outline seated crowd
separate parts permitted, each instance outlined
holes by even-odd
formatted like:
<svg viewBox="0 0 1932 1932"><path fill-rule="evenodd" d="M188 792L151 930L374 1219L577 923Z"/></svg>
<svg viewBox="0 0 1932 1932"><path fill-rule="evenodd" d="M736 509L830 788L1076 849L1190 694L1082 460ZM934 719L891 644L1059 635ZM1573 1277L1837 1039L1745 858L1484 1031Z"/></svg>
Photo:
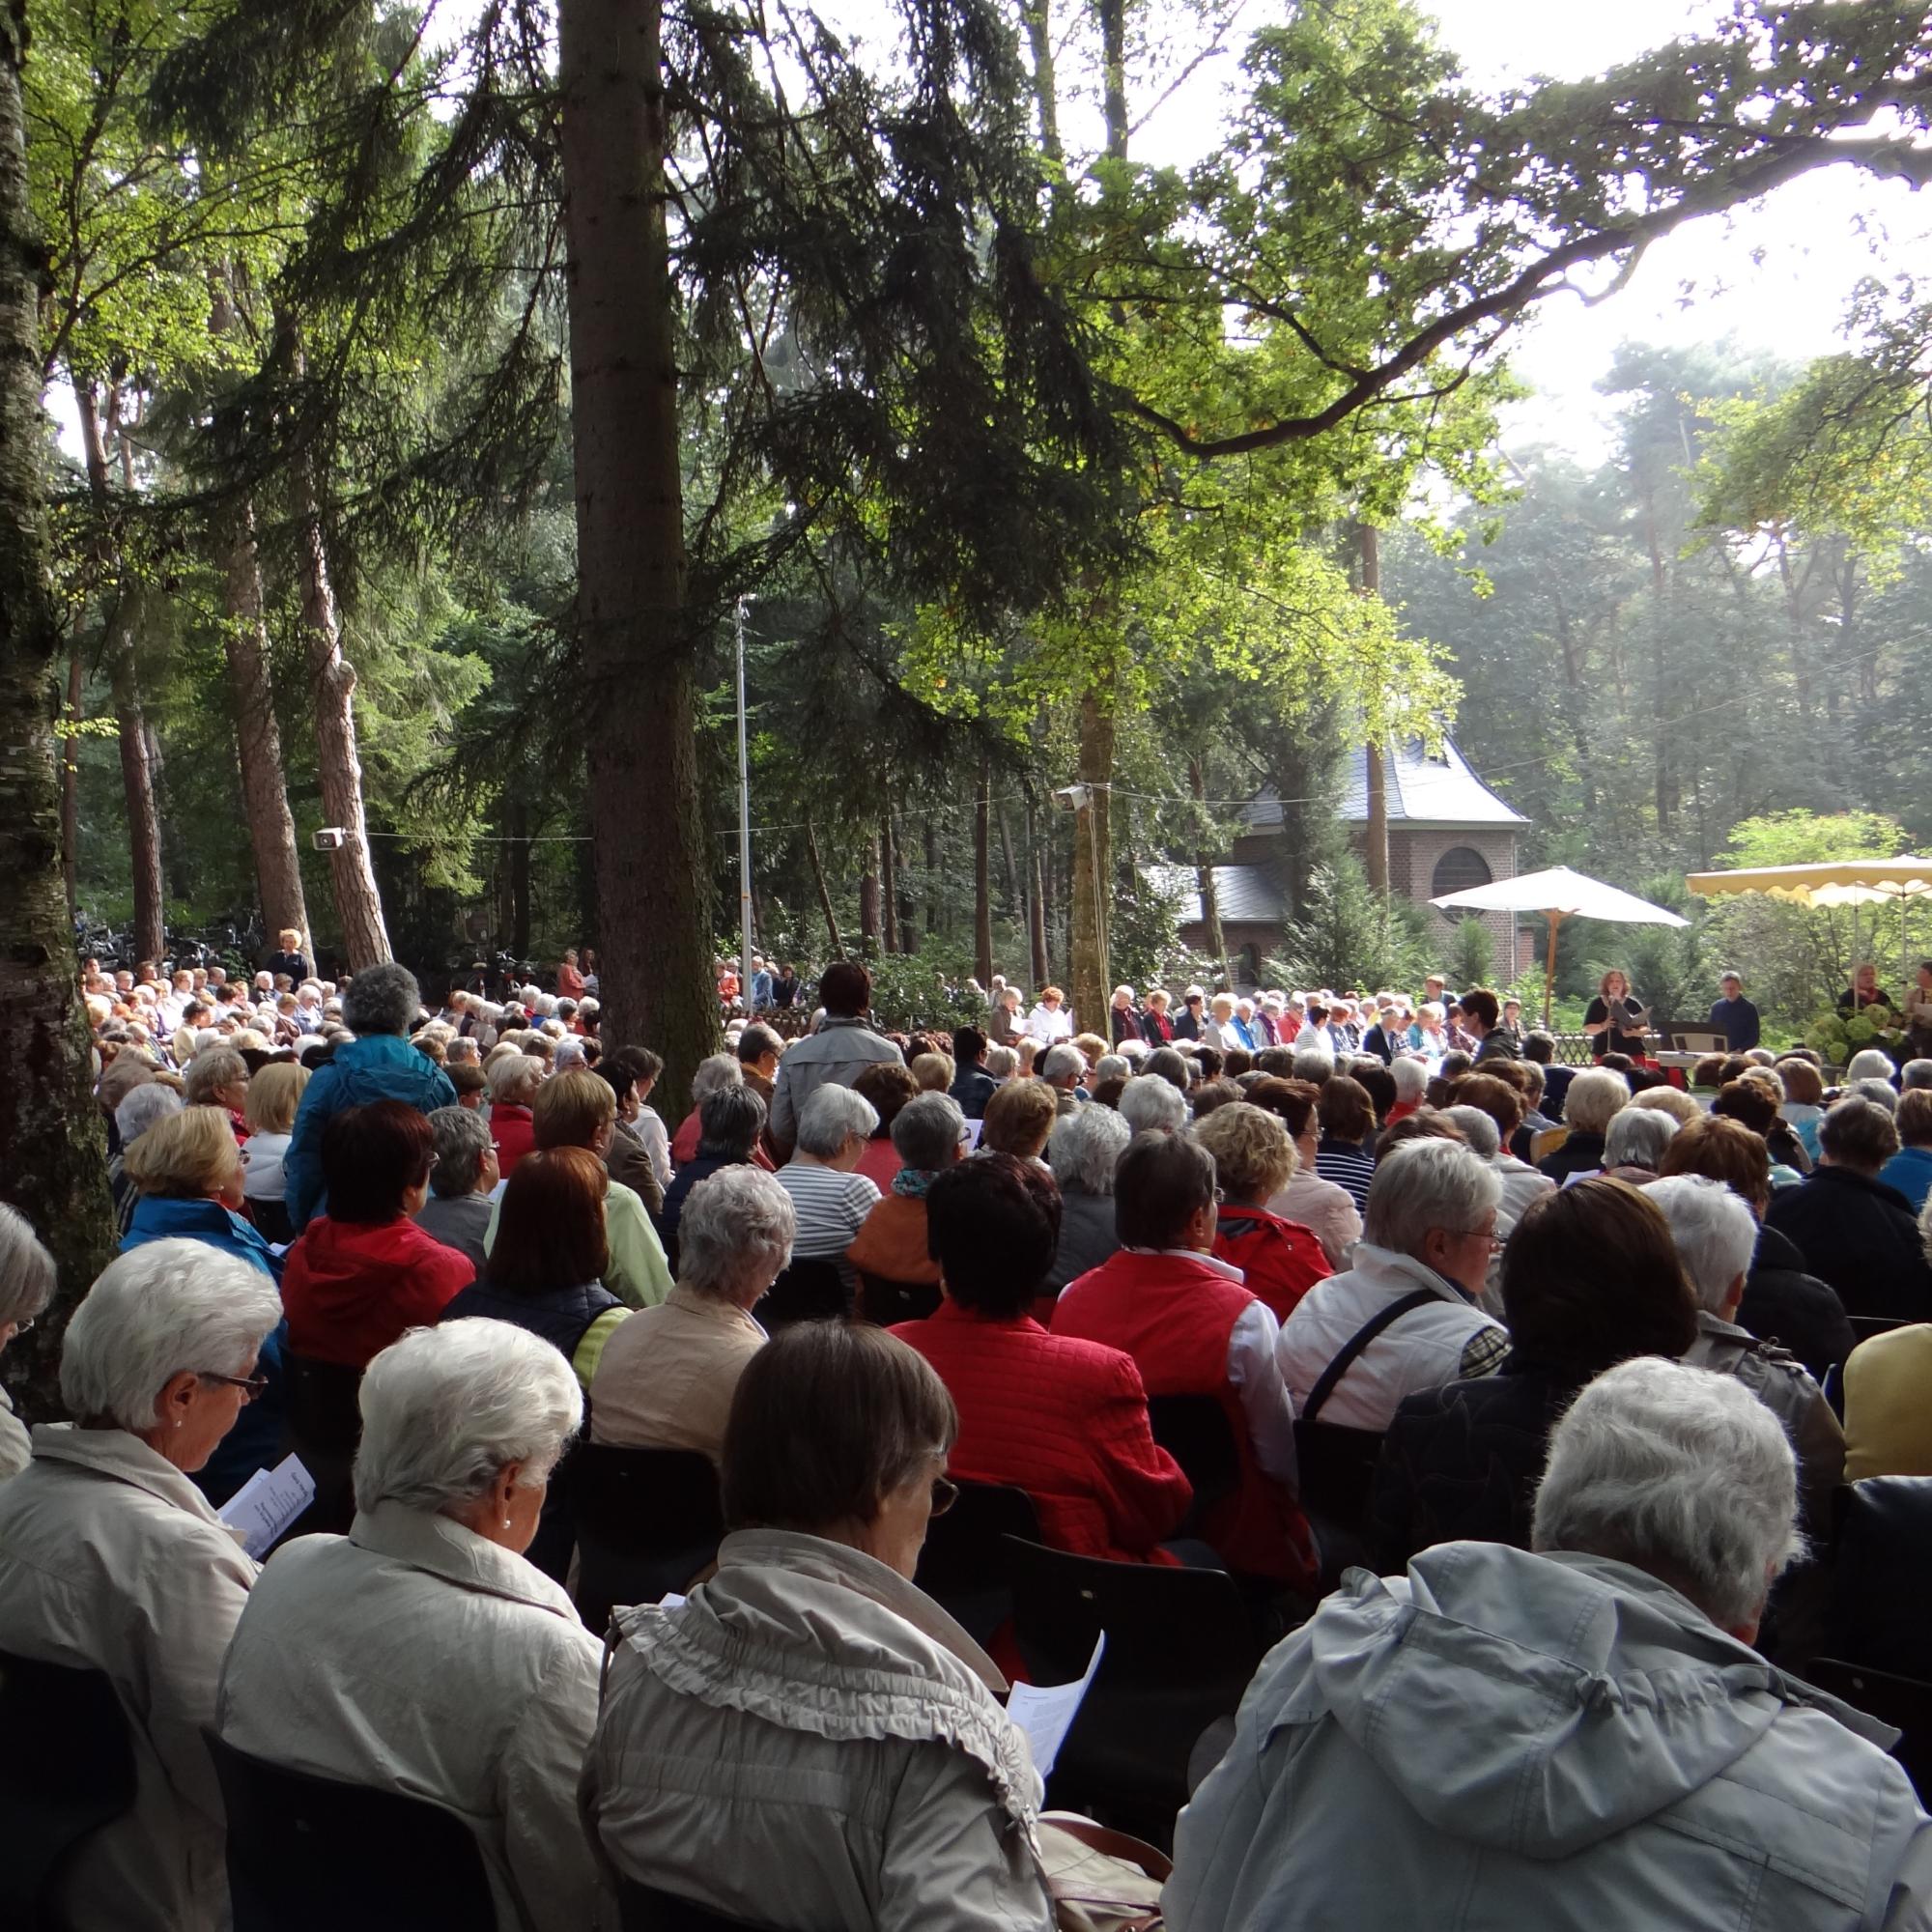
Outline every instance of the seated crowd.
<svg viewBox="0 0 1932 1932"><path fill-rule="evenodd" d="M989 1025L897 1039L871 1027L865 968L839 961L820 977L821 1023L792 1043L753 1017L700 1067L674 1131L648 1105L663 1061L597 1038L594 1000L561 998L527 1036L479 1000L430 1012L399 965L291 989L287 1033L195 1028L208 988L173 983L101 1050L121 1250L68 1320L58 1364L65 1421L24 1429L0 1398L0 1700L9 1657L105 1675L133 1746L133 1799L49 1880L48 1918L87 1928L217 1927L229 1918L220 1755L428 1802L469 1828L500 1928L592 1928L656 1893L770 1932L1065 1924L1040 1777L1002 1700L1025 1655L1009 1624L975 1636L918 1579L960 1486L1022 1492L1046 1548L1152 1573L1225 1572L1264 1654L1226 1747L1176 1822L1166 1922L1200 1932L1404 1920L1453 1899L1463 1923L1902 1926L1927 1923L1932 1830L1878 1725L1803 1681L1831 1619L1833 1499L1848 1479L1932 1476L1932 1268L1918 1150L1932 1147L1932 1066L1828 1090L1811 1060L1728 1059L1684 1091L1613 1055L1565 1080L1492 993L1419 1001L1115 995L1108 1037L1077 1032L1056 988L1025 1014L1002 984ZM710 1469L721 1528L670 1598L579 1617L585 1472L656 1452ZM317 1386L340 1389L354 1472L257 1564L216 1513L254 1470L305 1451ZM0 1208L0 1350L48 1306L55 1270L28 1221ZM1366 1484L1351 1518L1324 1473L1346 1452Z"/></svg>

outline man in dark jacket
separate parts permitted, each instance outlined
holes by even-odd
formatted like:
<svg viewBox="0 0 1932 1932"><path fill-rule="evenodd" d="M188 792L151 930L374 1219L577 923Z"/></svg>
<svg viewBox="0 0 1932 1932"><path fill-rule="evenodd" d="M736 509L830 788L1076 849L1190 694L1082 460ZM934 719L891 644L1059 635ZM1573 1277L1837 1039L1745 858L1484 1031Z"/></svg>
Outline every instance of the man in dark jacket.
<svg viewBox="0 0 1932 1932"><path fill-rule="evenodd" d="M1745 1052L1758 1045L1760 1037L1760 1016L1754 1005L1744 997L1742 978L1732 970L1721 975L1720 984L1722 997L1710 1009L1709 1025L1724 1034L1728 1050L1733 1053Z"/></svg>
<svg viewBox="0 0 1932 1932"><path fill-rule="evenodd" d="M956 1071L950 1093L967 1120L983 1120L985 1106L998 1085L984 1065L989 1047L987 1037L980 1028L968 1025L955 1029L952 1037L952 1051Z"/></svg>
<svg viewBox="0 0 1932 1932"><path fill-rule="evenodd" d="M1780 1342L1821 1384L1832 1366L1842 1367L1857 1340L1838 1295L1829 1284L1807 1271L1803 1252L1777 1228L1761 1227L1753 1262L1735 1320L1760 1340Z"/></svg>
<svg viewBox="0 0 1932 1932"><path fill-rule="evenodd" d="M1766 1216L1767 1225L1789 1237L1803 1254L1807 1269L1834 1289L1849 1315L1922 1321L1932 1317L1932 1269L1925 1259L1918 1225L1905 1197L1877 1179L1878 1172L1899 1146L1894 1121L1884 1108L1868 1100L1848 1097L1830 1109L1820 1125L1821 1164L1802 1185L1775 1193Z"/></svg>

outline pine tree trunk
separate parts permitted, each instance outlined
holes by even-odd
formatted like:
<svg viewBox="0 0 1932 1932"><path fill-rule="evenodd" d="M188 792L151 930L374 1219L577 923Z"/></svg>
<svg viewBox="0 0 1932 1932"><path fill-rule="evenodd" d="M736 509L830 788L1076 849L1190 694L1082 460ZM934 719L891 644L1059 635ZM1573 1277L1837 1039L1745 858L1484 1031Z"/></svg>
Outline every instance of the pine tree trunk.
<svg viewBox="0 0 1932 1932"><path fill-rule="evenodd" d="M1197 853L1197 882L1209 956L1215 961L1229 989L1234 987L1233 970L1228 960L1225 936L1219 904L1213 854L1204 846ZM1205 771L1201 759L1190 759L1188 770L1190 788L1199 808L1204 828L1207 822Z"/></svg>
<svg viewBox="0 0 1932 1932"><path fill-rule="evenodd" d="M805 825L807 850L829 937L830 956L838 959L844 957L844 948L813 828L808 815Z"/></svg>
<svg viewBox="0 0 1932 1932"><path fill-rule="evenodd" d="M589 778L603 959L604 1037L614 1041L647 1041L666 1058L663 1102L681 1114L697 1063L717 1047L721 1030L711 954L710 858L698 805L695 646L688 611L676 366L676 322L667 226L666 118L659 0L560 0L558 18L579 570L577 615L586 674L602 724L589 742Z"/></svg>
<svg viewBox="0 0 1932 1932"><path fill-rule="evenodd" d="M923 930L929 936L937 936L942 930L942 912L938 829L929 811L922 824L922 839L925 888L923 921Z"/></svg>
<svg viewBox="0 0 1932 1932"><path fill-rule="evenodd" d="M1074 813L1071 891L1070 961L1070 1003L1077 1024L1094 1028L1103 1023L1109 1004L1108 926L1112 871L1110 807L1115 740L1112 678L1082 696L1078 766L1084 799Z"/></svg>
<svg viewBox="0 0 1932 1932"><path fill-rule="evenodd" d="M867 958L877 956L882 949L879 878L880 862L877 841L875 838L867 841L867 854L859 888L861 939L862 952Z"/></svg>
<svg viewBox="0 0 1932 1932"><path fill-rule="evenodd" d="M974 823L974 920L975 974L981 987L989 990L994 970L990 881L990 761L982 755L976 793Z"/></svg>
<svg viewBox="0 0 1932 1932"><path fill-rule="evenodd" d="M79 737L71 728L63 741L61 767L61 850L63 880L70 917L77 910L78 781ZM70 728L81 721L83 697L83 655L77 640L71 649L65 713Z"/></svg>
<svg viewBox="0 0 1932 1932"><path fill-rule="evenodd" d="M57 659L61 639L46 594L43 478L50 458L43 426L36 305L44 255L29 211L19 64L25 36L24 11L18 1L0 13L0 1025L8 1049L0 1058L0 1195L23 1214L57 1260L56 1298L33 1330L0 1354L8 1386L30 1420L57 1413L56 1364L68 1315L114 1251L101 1117L93 1098L89 1044L61 868L61 797L54 725L59 700Z"/></svg>
<svg viewBox="0 0 1932 1932"><path fill-rule="evenodd" d="M506 828L511 841L507 848L509 900L508 948L520 963L528 959L531 938L530 879L531 870L527 807L523 800L512 803Z"/></svg>
<svg viewBox="0 0 1932 1932"><path fill-rule="evenodd" d="M1369 885L1385 899L1389 890L1389 850L1384 746L1378 737L1370 736L1365 747L1365 787L1367 817L1364 860ZM1359 591L1366 598L1379 598L1380 590L1378 533L1375 526L1364 523L1356 525L1360 566Z"/></svg>
<svg viewBox="0 0 1932 1932"><path fill-rule="evenodd" d="M897 904L897 866L895 834L889 810L882 817L878 848L880 856L880 903L883 949L888 954L901 952L900 931Z"/></svg>
<svg viewBox="0 0 1932 1932"><path fill-rule="evenodd" d="M1048 941L1051 912L1047 890L1050 868L1036 808L1029 799L1027 839L1031 874L1029 917L1029 932L1035 993L1050 981L1051 962Z"/></svg>

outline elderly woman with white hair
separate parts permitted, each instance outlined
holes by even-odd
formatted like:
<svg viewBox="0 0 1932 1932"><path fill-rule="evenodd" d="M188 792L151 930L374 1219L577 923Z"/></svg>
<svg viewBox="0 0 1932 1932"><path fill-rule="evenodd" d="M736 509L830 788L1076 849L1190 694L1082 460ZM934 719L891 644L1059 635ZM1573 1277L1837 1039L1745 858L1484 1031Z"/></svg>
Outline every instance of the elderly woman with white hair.
<svg viewBox="0 0 1932 1932"><path fill-rule="evenodd" d="M407 1031L423 1010L416 979L401 964L389 960L355 973L341 1001L343 1022L355 1037L337 1045L330 1061L316 1071L302 1096L283 1163L290 1223L298 1233L313 1216L327 1213L321 1137L329 1120L339 1111L385 1099L402 1100L426 1116L440 1108L458 1104L455 1090L442 1070L411 1044Z"/></svg>
<svg viewBox="0 0 1932 1932"><path fill-rule="evenodd" d="M109 1161L110 1190L115 1207L117 1236L127 1236L141 1194L127 1167L128 1156L134 1143L158 1122L183 1111L185 1103L176 1087L152 1078L128 1091L115 1108L115 1122L121 1148Z"/></svg>
<svg viewBox="0 0 1932 1932"><path fill-rule="evenodd" d="M835 1259L849 1289L854 1277L844 1255L881 1195L875 1183L856 1170L878 1116L870 1104L849 1088L827 1083L810 1094L799 1117L794 1151L776 1178L791 1199L797 1213L793 1259Z"/></svg>
<svg viewBox="0 0 1932 1932"><path fill-rule="evenodd" d="M1611 1178L1645 1186L1656 1177L1679 1123L1669 1112L1627 1104L1612 1117L1605 1137L1604 1172Z"/></svg>
<svg viewBox="0 0 1932 1932"><path fill-rule="evenodd" d="M1181 1815L1163 1905L1172 1932L1253 1932L1293 1922L1324 1925L1427 1923L1452 1896L1463 1922L1481 1925L1701 1927L1712 1923L1899 1932L1921 1923L1932 1886L1932 1829L1902 1768L1883 1753L1893 1733L1765 1663L1751 1647L1773 1580L1800 1551L1792 1452L1775 1418L1732 1378L1647 1357L1614 1366L1587 1386L1556 1426L1533 1509L1532 1551L1464 1541L1420 1551L1400 1577L1354 1572L1308 1623L1270 1653L1243 1700L1234 1743Z"/></svg>
<svg viewBox="0 0 1932 1932"><path fill-rule="evenodd" d="M591 1390L591 1437L601 1444L695 1450L719 1461L733 1395L745 1368L767 1337L753 1312L790 1260L797 1220L791 1198L774 1176L747 1163L723 1167L692 1187L681 1216L679 1279L663 1304L634 1314L607 1343Z"/></svg>
<svg viewBox="0 0 1932 1932"><path fill-rule="evenodd" d="M27 1220L12 1207L0 1203L0 1351L17 1336L29 1330L51 1299L56 1281L55 1264ZM17 1475L31 1461L31 1444L27 1432L14 1415L4 1386L0 1386L0 1480Z"/></svg>
<svg viewBox="0 0 1932 1932"><path fill-rule="evenodd" d="M1613 1117L1630 1102L1630 1087L1622 1074L1613 1068L1593 1067L1577 1073L1570 1082L1564 1099L1563 1117L1567 1130L1562 1144L1536 1163L1540 1171L1560 1185L1573 1174L1596 1173L1605 1167L1605 1137Z"/></svg>
<svg viewBox="0 0 1932 1932"><path fill-rule="evenodd" d="M1159 1072L1141 1073L1129 1079L1120 1095L1116 1109L1132 1135L1148 1131L1177 1132L1186 1124L1188 1114L1186 1098L1179 1089Z"/></svg>
<svg viewBox="0 0 1932 1932"><path fill-rule="evenodd" d="M104 1672L126 1713L137 1777L133 1808L92 1836L56 1884L58 1922L128 1932L208 1932L227 1922L223 1807L201 1730L213 1721L220 1662L258 1570L191 1480L259 1390L257 1352L282 1314L272 1284L245 1263L191 1239L153 1241L116 1260L96 1281L64 1333L60 1393L75 1423L35 1426L31 1465L0 1488L0 1650L50 1664Z"/></svg>
<svg viewBox="0 0 1932 1932"><path fill-rule="evenodd" d="M600 1648L562 1589L526 1561L553 1470L582 1418L582 1395L568 1364L553 1346L512 1324L478 1318L411 1332L373 1358L359 1387L363 1433L355 1471L356 1513L350 1534L298 1537L270 1558L242 1617L221 1673L216 1728L225 1744L270 1764L426 1801L457 1816L475 1835L491 1881L499 1932L582 1932L596 1915L595 1870L576 1816L577 1778L596 1717Z"/></svg>
<svg viewBox="0 0 1932 1932"><path fill-rule="evenodd" d="M1063 1201L1056 1251L1043 1284L1043 1293L1054 1296L1070 1281L1100 1264L1119 1250L1114 1196L1116 1169L1136 1129L1123 1111L1092 1104L1059 1120L1051 1132L1046 1155ZM1180 1095L1156 1076L1144 1076L1122 1093L1122 1101L1136 1084L1161 1087L1179 1103Z"/></svg>

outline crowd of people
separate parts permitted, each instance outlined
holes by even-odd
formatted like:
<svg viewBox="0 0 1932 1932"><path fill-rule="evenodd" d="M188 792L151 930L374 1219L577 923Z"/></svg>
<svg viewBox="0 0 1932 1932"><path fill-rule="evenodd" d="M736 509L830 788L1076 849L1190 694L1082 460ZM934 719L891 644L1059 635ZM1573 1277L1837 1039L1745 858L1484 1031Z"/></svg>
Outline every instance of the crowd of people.
<svg viewBox="0 0 1932 1932"><path fill-rule="evenodd" d="M1079 1028L1059 988L989 987L989 1022L893 1035L872 1026L867 969L839 960L818 975L810 1030L789 1041L763 1015L810 997L787 966L720 962L726 1046L697 1067L684 1117L658 1114L659 1055L604 1037L589 957L499 1004L453 990L439 1008L393 963L325 983L289 935L266 973L87 976L122 1251L78 1303L61 1345L62 1423L0 1422L0 1654L105 1673L125 1714L138 1770L132 1804L59 1872L53 1909L80 1928L215 1927L227 1919L223 1807L210 1738L264 1763L428 1800L474 1833L502 1928L590 1928L635 1885L771 1932L1065 1924L1039 1777L1002 1699L1020 1658L1007 1631L982 1645L915 1581L929 1527L967 1484L1023 1491L1047 1547L1110 1563L1226 1572L1266 1650L1230 1741L1176 1822L1166 1922L1186 1932L1396 1921L1452 1903L1459 1923L1916 1927L1932 1921L1932 1830L1877 1726L1803 1680L1833 1633L1833 1498L1847 1480L1932 1476L1932 1061L1861 1054L1843 1072L1762 1048L1734 975L1720 990L1731 1049L1670 1078L1620 974L1605 976L1580 1069L1496 993L1114 993L1105 1033ZM676 1600L620 1605L608 1634L577 1614L567 1469L575 1441L701 1455L717 1471L726 1535ZM348 1378L360 1418L345 1525L294 1533L258 1565L218 1512L298 1435L291 1390L314 1374ZM48 1306L55 1271L35 1228L0 1208L0 1349ZM1316 1431L1376 1456L1360 1520L1324 1517L1303 1486ZM1227 1476L1207 1494L1155 1426L1163 1399L1192 1397L1220 1421Z"/></svg>

